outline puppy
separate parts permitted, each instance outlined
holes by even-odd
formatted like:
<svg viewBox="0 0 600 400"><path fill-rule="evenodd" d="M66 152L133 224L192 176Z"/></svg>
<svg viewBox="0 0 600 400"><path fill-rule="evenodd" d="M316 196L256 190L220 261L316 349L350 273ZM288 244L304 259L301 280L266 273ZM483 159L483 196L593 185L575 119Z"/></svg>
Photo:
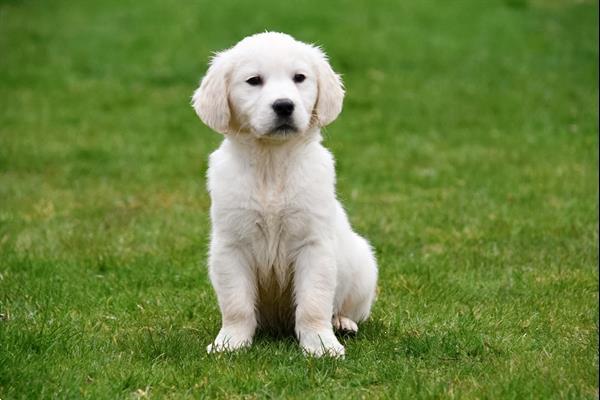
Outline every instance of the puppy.
<svg viewBox="0 0 600 400"><path fill-rule="evenodd" d="M357 332L357 323L368 318L375 294L377 275L376 259L368 242L352 230L345 212L336 198L334 162L331 153L322 146L320 129L335 120L342 108L344 92L340 77L332 70L323 51L317 47L300 42L286 34L267 32L247 37L231 48L216 54L192 99L193 108L204 123L225 136L222 144L210 157L207 175L210 195L212 228L209 256L209 275L217 296L222 317L222 327L213 342L207 347L208 352L231 351L251 345L256 328L294 329L304 353L315 356L344 356L344 348L335 336L333 329Z"/></svg>

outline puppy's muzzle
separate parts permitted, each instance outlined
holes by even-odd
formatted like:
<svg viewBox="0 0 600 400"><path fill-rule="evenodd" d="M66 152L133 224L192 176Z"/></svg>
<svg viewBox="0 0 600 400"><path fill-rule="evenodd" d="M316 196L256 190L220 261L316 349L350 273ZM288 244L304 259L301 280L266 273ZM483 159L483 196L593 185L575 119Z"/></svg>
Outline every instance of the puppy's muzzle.
<svg viewBox="0 0 600 400"><path fill-rule="evenodd" d="M295 106L293 101L287 98L284 98L273 101L272 108L276 115L276 118L274 126L270 134L282 135L280 134L288 135L286 134L297 132L297 128L295 125L294 120L292 116Z"/></svg>

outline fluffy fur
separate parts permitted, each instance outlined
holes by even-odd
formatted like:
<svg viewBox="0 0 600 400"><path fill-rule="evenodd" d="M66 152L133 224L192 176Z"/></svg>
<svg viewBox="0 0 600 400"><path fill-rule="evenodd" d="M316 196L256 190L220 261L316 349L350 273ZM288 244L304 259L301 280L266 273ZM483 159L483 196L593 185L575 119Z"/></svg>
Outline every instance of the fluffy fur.
<svg viewBox="0 0 600 400"><path fill-rule="evenodd" d="M209 258L209 275L217 295L222 317L222 327L214 341L207 348L208 352L234 350L250 345L257 327L281 329L293 328L305 353L316 356L325 355L344 356L344 348L335 337L334 329L356 332L358 323L367 318L374 298L377 276L376 260L368 242L352 230L345 211L336 199L334 161L331 153L321 145L320 128L332 122L341 113L344 91L340 77L332 70L324 53L317 47L300 42L285 34L268 32L247 37L231 48L216 54L192 101L194 109L205 124L224 135L223 144L209 157L208 188L212 202L211 211L212 229ZM278 108L276 102L286 106Z"/></svg>

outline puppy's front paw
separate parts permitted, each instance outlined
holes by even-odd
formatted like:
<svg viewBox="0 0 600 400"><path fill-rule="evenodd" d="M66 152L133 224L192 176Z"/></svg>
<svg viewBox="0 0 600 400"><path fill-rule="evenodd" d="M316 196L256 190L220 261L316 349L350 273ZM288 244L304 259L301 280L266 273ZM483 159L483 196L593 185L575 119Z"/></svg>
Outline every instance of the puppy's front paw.
<svg viewBox="0 0 600 400"><path fill-rule="evenodd" d="M303 330L298 333L300 344L305 354L310 356L317 357L327 356L344 359L345 349L339 342L331 330L313 331Z"/></svg>
<svg viewBox="0 0 600 400"><path fill-rule="evenodd" d="M221 330L213 342L207 346L207 353L227 352L231 352L248 347L252 344L252 336L238 331L222 328Z"/></svg>

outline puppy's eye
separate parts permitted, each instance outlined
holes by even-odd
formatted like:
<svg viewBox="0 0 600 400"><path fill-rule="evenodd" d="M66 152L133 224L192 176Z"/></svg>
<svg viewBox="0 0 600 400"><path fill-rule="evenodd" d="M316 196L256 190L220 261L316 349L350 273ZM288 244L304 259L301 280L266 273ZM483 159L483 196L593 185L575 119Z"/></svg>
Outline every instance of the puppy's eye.
<svg viewBox="0 0 600 400"><path fill-rule="evenodd" d="M246 84L247 83L252 86L257 86L262 84L263 82L262 78L259 76L253 76L246 80Z"/></svg>
<svg viewBox="0 0 600 400"><path fill-rule="evenodd" d="M299 83L303 82L306 78L307 77L303 74L295 74L293 78L293 80L295 83Z"/></svg>

